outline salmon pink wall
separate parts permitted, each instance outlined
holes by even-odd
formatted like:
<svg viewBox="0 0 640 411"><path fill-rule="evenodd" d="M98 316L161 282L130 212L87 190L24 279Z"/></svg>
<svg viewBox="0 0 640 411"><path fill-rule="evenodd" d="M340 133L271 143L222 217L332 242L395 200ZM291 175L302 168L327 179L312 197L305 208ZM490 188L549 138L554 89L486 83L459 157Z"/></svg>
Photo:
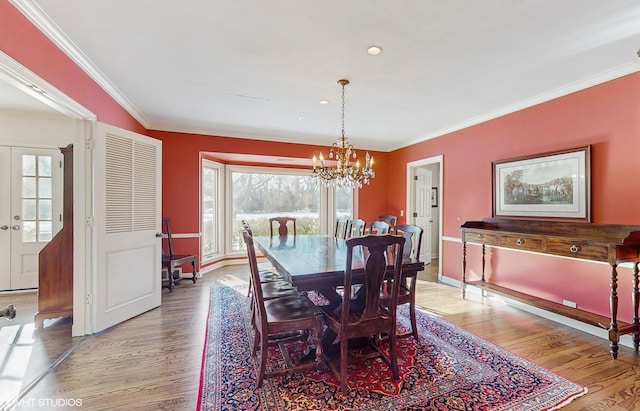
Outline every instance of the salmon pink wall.
<svg viewBox="0 0 640 411"><path fill-rule="evenodd" d="M96 115L99 121L143 134L147 134L145 128L126 111L78 66L64 53L7 1L1 1L0 6L0 50L14 59Z"/></svg>
<svg viewBox="0 0 640 411"><path fill-rule="evenodd" d="M635 73L542 104L390 153L389 163L401 164L438 155L443 155L443 233L445 240L442 249L443 275L457 280L461 279L462 263L460 236L460 225L468 220L479 220L492 215L492 161L583 146L591 145L592 222L597 223L615 223L640 225L640 192L637 181L640 171L640 73ZM493 249L488 269L493 282L558 302L565 299L577 302L579 308L605 315L609 313L609 269L606 265L498 249ZM629 321L631 316L630 297L630 273L622 268L619 287L621 319ZM390 208L405 208L406 184L389 191ZM469 246L469 274L472 279L479 279L479 247ZM389 168L389 181L406 179L403 167Z"/></svg>

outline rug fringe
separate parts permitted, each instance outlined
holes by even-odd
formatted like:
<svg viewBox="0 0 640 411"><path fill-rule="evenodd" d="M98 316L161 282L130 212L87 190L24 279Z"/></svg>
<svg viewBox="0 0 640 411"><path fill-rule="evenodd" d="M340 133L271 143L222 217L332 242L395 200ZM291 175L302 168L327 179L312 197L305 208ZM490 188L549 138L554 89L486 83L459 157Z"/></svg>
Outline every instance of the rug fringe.
<svg viewBox="0 0 640 411"><path fill-rule="evenodd" d="M553 406L546 411L552 411L557 410L567 405L576 399L585 395L588 393L588 388L584 387L582 391L582 392L577 393L561 402Z"/></svg>

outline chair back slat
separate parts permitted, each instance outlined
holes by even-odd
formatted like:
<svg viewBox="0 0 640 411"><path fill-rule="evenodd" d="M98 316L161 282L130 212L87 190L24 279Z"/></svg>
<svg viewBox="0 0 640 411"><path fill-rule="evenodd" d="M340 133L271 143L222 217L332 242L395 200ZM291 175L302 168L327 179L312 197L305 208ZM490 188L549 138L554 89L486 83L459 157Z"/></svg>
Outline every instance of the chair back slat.
<svg viewBox="0 0 640 411"><path fill-rule="evenodd" d="M277 222L277 235L281 237L289 236L289 229L287 225L290 221L292 223L293 235L297 235L296 218L294 217L273 217L269 218L270 232L270 236L273 237L274 235L274 226Z"/></svg>
<svg viewBox="0 0 640 411"><path fill-rule="evenodd" d="M171 231L169 218L167 217L163 217L164 234L166 234L167 244L167 250L165 250L162 246L163 251L163 255L171 256L175 255Z"/></svg>
<svg viewBox="0 0 640 411"><path fill-rule="evenodd" d="M389 233L390 228L389 224L383 221L374 221L369 224L368 234L373 235L385 235Z"/></svg>
<svg viewBox="0 0 640 411"><path fill-rule="evenodd" d="M419 261L420 256L422 239L424 229L416 225L410 224L403 224L396 226L394 231L396 235L400 235L404 236L406 240L403 251L403 257L407 258L412 257Z"/></svg>
<svg viewBox="0 0 640 411"><path fill-rule="evenodd" d="M347 328L346 332L350 335L359 334L363 336L373 335L372 331L380 327L384 328L386 322L395 324L395 315L398 293L396 289L392 294L390 304L386 305L380 303L380 296L382 292L387 271L387 266L390 259L394 262L393 280L398 282L401 276L402 258L402 251L405 241L404 237L387 234L378 236L371 235L351 238L346 241L347 251L344 284L345 296L343 300L341 317L342 325ZM357 260L364 259L364 284L352 295L352 278L354 255L360 254ZM360 300L360 304L351 303L351 299ZM361 332L357 331L360 326Z"/></svg>
<svg viewBox="0 0 640 411"><path fill-rule="evenodd" d="M336 219L336 224L334 232L334 237L337 238L344 239L346 238L349 220L347 218L343 217L339 217L337 218Z"/></svg>
<svg viewBox="0 0 640 411"><path fill-rule="evenodd" d="M379 218L379 220L384 221L392 228L397 224L398 217L394 215L380 215Z"/></svg>
<svg viewBox="0 0 640 411"><path fill-rule="evenodd" d="M346 234L345 238L359 237L364 235L366 223L363 219L353 219L349 221L347 231L346 229Z"/></svg>

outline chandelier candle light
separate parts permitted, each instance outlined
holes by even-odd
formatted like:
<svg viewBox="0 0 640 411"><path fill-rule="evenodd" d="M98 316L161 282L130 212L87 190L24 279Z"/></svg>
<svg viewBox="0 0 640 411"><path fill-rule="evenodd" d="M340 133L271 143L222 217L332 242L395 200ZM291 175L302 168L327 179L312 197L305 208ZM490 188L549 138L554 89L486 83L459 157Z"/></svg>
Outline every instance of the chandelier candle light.
<svg viewBox="0 0 640 411"><path fill-rule="evenodd" d="M337 81L342 87L342 132L341 136L336 143L333 143L329 153L329 159L335 159L336 164L332 166L326 165L324 157L321 152L318 158L314 155L312 160L313 164L313 175L319 179L324 186L334 186L354 188L361 188L364 183L368 185L375 176L373 168L374 161L367 151L366 155L364 167L361 168L360 161L356 159L357 156L354 147L350 144L345 136L345 86L349 84L349 80L342 79ZM351 163L351 158L355 159L355 163ZM321 162L318 167L317 161Z"/></svg>

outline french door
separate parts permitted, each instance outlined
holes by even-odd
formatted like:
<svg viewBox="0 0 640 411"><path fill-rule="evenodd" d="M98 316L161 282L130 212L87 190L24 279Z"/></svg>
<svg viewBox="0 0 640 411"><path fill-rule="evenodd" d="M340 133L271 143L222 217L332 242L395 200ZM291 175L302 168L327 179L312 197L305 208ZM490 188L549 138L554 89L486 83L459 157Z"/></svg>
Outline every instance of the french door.
<svg viewBox="0 0 640 411"><path fill-rule="evenodd" d="M0 146L0 290L10 290L38 288L38 254L60 229L63 225L61 212L62 196L62 156L59 149L52 149Z"/></svg>

